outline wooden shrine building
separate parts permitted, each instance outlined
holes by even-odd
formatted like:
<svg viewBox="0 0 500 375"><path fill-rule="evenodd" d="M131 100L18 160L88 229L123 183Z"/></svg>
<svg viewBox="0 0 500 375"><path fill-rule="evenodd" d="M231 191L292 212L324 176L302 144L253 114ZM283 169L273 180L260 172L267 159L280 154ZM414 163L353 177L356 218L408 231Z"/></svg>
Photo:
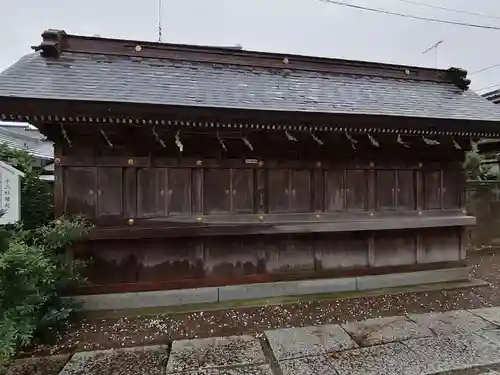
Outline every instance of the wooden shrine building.
<svg viewBox="0 0 500 375"><path fill-rule="evenodd" d="M57 215L83 213L96 224L85 241L75 250L74 257L90 257L89 285L82 286L81 293L96 293L208 287L316 279L315 283L295 284L292 293L317 292L311 285L332 287L320 290L364 289L410 283L447 281L467 278L466 257L466 228L476 220L465 213L463 159L472 139L500 136L500 108L469 90L465 71L455 68L446 70L249 51L228 48L167 44L70 35L58 30L47 30L34 51L0 74L0 120L30 122L55 143L55 207Z"/></svg>

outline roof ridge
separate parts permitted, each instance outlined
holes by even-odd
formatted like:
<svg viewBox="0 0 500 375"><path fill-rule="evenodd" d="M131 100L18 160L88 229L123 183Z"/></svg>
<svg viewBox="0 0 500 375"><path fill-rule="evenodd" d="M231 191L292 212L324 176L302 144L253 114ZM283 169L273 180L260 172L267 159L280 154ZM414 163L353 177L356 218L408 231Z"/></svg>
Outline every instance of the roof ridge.
<svg viewBox="0 0 500 375"><path fill-rule="evenodd" d="M387 79L399 80L401 77L388 76L371 72L359 72L361 71L347 72L326 70L310 69L302 67L292 68L294 67L283 67L269 66L250 64L236 64L230 61L225 61L214 63L210 61L205 61L197 59L190 60L186 59L166 58L162 58L151 56L138 56L95 53L89 53L68 51L61 54L61 58L83 57L92 56L91 59L99 63L111 63L110 59L114 60L127 59L133 62L140 62L146 60L150 60L162 62L167 62L155 64L154 62L146 64L152 67L162 67L170 65L178 65L183 64L187 66L195 66L198 64L204 66L209 66L215 69L219 69L223 67L237 68L249 70L257 69L271 73L275 72L280 75L286 77L293 72L304 72L322 74L329 74L366 77L377 77ZM422 79L417 79L413 77L406 77L405 80L410 81L425 81ZM441 82L442 83L453 84L451 81ZM428 81L436 82L433 79Z"/></svg>
<svg viewBox="0 0 500 375"><path fill-rule="evenodd" d="M135 56L188 61L196 61L216 63L228 63L234 65L239 65L286 69L318 71L324 71L336 73L353 73L365 75L454 83L461 87L467 88L471 81L466 80L467 71L452 67L454 71L413 66L383 63L309 56L291 54L250 51L231 47L217 47L129 40L67 34L64 30L48 29L42 35L43 41L37 46L31 47L36 51L40 51L43 57L57 58L65 52L73 52L120 56Z"/></svg>

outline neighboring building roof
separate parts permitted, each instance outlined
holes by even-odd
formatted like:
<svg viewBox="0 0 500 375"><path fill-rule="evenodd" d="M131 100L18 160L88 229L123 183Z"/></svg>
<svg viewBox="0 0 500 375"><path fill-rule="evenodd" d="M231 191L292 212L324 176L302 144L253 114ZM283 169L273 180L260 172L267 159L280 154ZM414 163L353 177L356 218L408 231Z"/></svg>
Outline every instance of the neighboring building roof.
<svg viewBox="0 0 500 375"><path fill-rule="evenodd" d="M55 180L55 179L54 175L40 175L40 179L45 181L54 182Z"/></svg>
<svg viewBox="0 0 500 375"><path fill-rule="evenodd" d="M24 150L36 158L50 160L54 158L53 143L50 141L35 128L27 124L25 125L14 125L2 123L0 121L0 143L4 143L13 148L19 150Z"/></svg>
<svg viewBox="0 0 500 375"><path fill-rule="evenodd" d="M492 91L482 94L482 98L483 97L488 100L495 104L499 104L500 102L500 89L495 89L497 90Z"/></svg>
<svg viewBox="0 0 500 375"><path fill-rule="evenodd" d="M42 52L26 55L0 75L0 97L134 103L160 105L339 114L381 115L441 119L454 119L488 121L500 121L500 109L466 88L469 82L462 71L451 71L394 65L245 51L235 49L138 42L68 35L62 31L50 30L43 34L44 40L36 49Z"/></svg>
<svg viewBox="0 0 500 375"><path fill-rule="evenodd" d="M43 167L44 172L53 173L55 171L55 167L54 162L48 164Z"/></svg>
<svg viewBox="0 0 500 375"><path fill-rule="evenodd" d="M500 151L500 139L496 139L484 138L480 140L479 140L477 144L478 150L481 153L497 152Z"/></svg>

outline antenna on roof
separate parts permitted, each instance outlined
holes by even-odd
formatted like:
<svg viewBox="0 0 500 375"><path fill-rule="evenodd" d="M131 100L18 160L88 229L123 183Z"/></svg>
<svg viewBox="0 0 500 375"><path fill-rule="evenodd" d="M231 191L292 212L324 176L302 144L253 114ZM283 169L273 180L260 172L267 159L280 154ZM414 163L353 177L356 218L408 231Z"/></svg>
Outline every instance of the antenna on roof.
<svg viewBox="0 0 500 375"><path fill-rule="evenodd" d="M158 0L158 42L162 42L162 0Z"/></svg>
<svg viewBox="0 0 500 375"><path fill-rule="evenodd" d="M423 55L433 50L435 50L435 68L439 67L438 66L438 48L443 42L443 40L441 40L439 41L428 48L422 52L422 56Z"/></svg>

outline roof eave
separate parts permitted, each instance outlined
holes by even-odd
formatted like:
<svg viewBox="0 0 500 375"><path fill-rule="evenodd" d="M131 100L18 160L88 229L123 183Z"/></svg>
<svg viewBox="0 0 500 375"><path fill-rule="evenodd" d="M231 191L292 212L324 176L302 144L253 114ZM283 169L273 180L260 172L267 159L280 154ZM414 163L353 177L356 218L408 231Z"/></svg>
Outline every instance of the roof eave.
<svg viewBox="0 0 500 375"><path fill-rule="evenodd" d="M464 118L460 119L419 117L415 116L394 116L369 113L364 114L311 112L303 111L298 112L290 111L246 109L236 108L169 105L67 100L24 98L0 97L0 120L28 122L34 125L46 123L80 123L89 126L99 126L106 124L133 124L141 125L174 123L181 126L193 126L197 123L233 124L240 128L244 128L256 126L261 129L274 129L301 128L301 130L314 129L340 129L347 127L361 131L365 130L386 129L382 132L396 132L396 130L410 134L422 133L431 134L443 134L485 137L500 137L500 119L478 119ZM369 128L365 125L369 123Z"/></svg>

